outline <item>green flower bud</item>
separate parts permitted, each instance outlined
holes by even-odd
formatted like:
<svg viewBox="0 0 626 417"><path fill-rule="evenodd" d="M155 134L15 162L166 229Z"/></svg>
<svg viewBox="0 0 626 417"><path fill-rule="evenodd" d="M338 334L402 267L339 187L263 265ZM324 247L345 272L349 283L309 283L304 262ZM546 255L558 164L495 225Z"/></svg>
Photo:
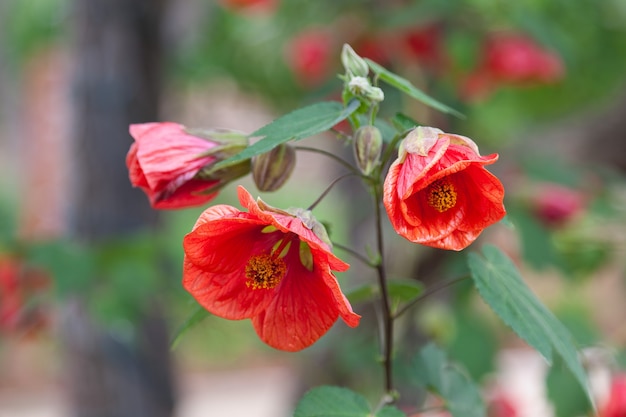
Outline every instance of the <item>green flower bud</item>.
<svg viewBox="0 0 626 417"><path fill-rule="evenodd" d="M252 175L257 188L261 191L276 191L285 183L290 176L295 166L296 154L295 149L287 144L281 144L270 151L252 158Z"/></svg>
<svg viewBox="0 0 626 417"><path fill-rule="evenodd" d="M383 144L382 135L379 129L374 126L367 125L358 129L355 133L353 146L356 163L359 168L364 175L369 175L372 171L379 163Z"/></svg>
<svg viewBox="0 0 626 417"><path fill-rule="evenodd" d="M341 60L344 67L348 73L354 76L365 77L369 74L369 68L367 64L364 59L359 56L353 49L350 45L344 43L341 55Z"/></svg>
<svg viewBox="0 0 626 417"><path fill-rule="evenodd" d="M384 94L381 88L372 86L369 80L365 77L355 76L357 77L352 77L348 83L348 89L353 95L363 97L372 102L380 102L384 100Z"/></svg>

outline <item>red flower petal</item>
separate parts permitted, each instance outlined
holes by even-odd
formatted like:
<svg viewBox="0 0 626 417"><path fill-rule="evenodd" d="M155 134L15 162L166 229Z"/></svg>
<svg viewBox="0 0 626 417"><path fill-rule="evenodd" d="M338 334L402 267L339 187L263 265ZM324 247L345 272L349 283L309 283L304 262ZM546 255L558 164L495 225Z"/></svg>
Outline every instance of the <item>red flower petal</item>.
<svg viewBox="0 0 626 417"><path fill-rule="evenodd" d="M313 271L309 271L299 262L297 250L292 250L288 256L289 272L281 283L276 296L263 312L252 319L253 324L260 338L269 345L275 348L288 351L296 351L306 348L314 343L329 330L338 318L340 305L345 310L347 301L338 304L333 290L338 291L338 285L327 264L316 262ZM353 313L344 316L345 312L342 316L353 327L358 324L359 316ZM333 284L333 289L327 285L329 281Z"/></svg>

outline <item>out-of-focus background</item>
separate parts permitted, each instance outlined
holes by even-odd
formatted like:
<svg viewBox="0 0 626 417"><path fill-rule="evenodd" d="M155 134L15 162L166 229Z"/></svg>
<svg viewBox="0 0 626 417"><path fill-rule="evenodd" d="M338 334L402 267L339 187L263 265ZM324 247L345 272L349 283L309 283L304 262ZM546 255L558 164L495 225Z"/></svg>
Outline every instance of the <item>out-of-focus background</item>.
<svg viewBox="0 0 626 417"><path fill-rule="evenodd" d="M514 258L531 287L571 331L581 347L591 347L588 362L599 403L609 398L610 376L623 370L621 358L626 342L626 182L626 3L622 0L524 0L509 2L438 0L185 0L3 0L0 4L0 416L151 416L287 416L304 390L320 383L345 384L369 394L380 389L373 314L368 304L354 306L371 324L349 331L340 323L312 348L296 354L275 352L258 341L250 324L206 317L169 346L180 328L194 321L196 305L181 287L182 240L203 208L156 213L140 190L131 188L125 163L131 123L171 120L193 127L225 127L249 133L287 111L320 100L339 100L342 43L406 78L432 96L467 115L465 119L448 116L387 90L382 116L401 111L422 123L474 138L483 153L500 152L500 161L492 168L506 185L507 222L492 227L484 235ZM559 366L549 370L482 305L471 286L458 285L426 300L399 324L399 355L413 352L426 337L435 339L483 385L494 416L578 416L589 412L573 381ZM332 237L344 243L369 241L367 197L358 183L350 183L319 206L318 217L332 222ZM389 237L391 273L431 283L457 272L463 256L409 245ZM299 156L294 176L281 192L260 194L274 206L308 206L338 173L333 164L308 154ZM347 254L338 251L358 272L339 277L347 292L371 278ZM351 151L327 135L306 140L348 157ZM214 201L237 205L233 184ZM247 177L242 183L258 194Z"/></svg>

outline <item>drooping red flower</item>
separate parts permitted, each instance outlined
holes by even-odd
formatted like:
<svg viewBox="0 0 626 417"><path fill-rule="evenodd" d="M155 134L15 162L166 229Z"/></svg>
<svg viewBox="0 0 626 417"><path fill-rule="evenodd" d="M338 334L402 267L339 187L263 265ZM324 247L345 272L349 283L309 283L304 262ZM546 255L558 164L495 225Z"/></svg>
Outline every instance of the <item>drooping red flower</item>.
<svg viewBox="0 0 626 417"><path fill-rule="evenodd" d="M400 146L398 158L390 167L384 183L384 204L391 222L397 233L412 242L443 249L460 250L472 243L486 227L500 220L505 214L503 203L504 190L500 181L483 166L496 162L498 154L480 156L477 146L471 139L458 135L445 133L438 129L429 127L418 127L409 133Z"/></svg>
<svg viewBox="0 0 626 417"><path fill-rule="evenodd" d="M312 28L304 31L298 34L290 40L286 47L285 52L286 62L293 72L297 80L302 86L310 88L318 86L322 83L330 76L332 67L332 48L333 40L330 33L322 29Z"/></svg>
<svg viewBox="0 0 626 417"><path fill-rule="evenodd" d="M159 209L174 209L200 205L213 199L222 185L229 180L245 174L250 169L245 164L231 168L227 171L221 171L215 175L203 175L202 171L224 158L232 155L245 147L243 136L231 140L227 133L220 131L192 134L182 125L170 122L155 123L131 124L129 131L135 141L131 146L126 159L130 180L133 186L142 188L149 198L152 207Z"/></svg>
<svg viewBox="0 0 626 417"><path fill-rule="evenodd" d="M341 317L351 328L358 325L360 316L355 314L342 292L332 271L346 271L350 266L333 255L323 226L315 221L309 211L301 210L291 213L270 207L261 200L255 201L241 185L238 192L240 202L249 212L243 212L229 205L217 205L204 210L191 232L184 239L184 258L183 285L203 307L215 315L231 320L250 319L260 339L274 348L289 351L297 351L308 347L320 338Z"/></svg>
<svg viewBox="0 0 626 417"><path fill-rule="evenodd" d="M606 403L601 408L600 413L600 417L626 417L626 374L618 374L613 378L608 399Z"/></svg>

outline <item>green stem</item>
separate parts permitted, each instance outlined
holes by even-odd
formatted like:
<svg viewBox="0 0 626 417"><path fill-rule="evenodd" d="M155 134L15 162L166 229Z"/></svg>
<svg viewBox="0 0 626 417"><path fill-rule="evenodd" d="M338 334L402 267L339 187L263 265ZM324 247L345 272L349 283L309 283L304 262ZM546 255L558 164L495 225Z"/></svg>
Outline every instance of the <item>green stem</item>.
<svg viewBox="0 0 626 417"><path fill-rule="evenodd" d="M379 259L380 261L376 267L381 294L382 314L382 350L386 399L387 403L392 403L394 399L394 394L392 368L393 336L393 322L394 318L391 312L384 259L384 249L382 225L381 200L381 186L374 186L374 194L376 233L377 249L379 253Z"/></svg>
<svg viewBox="0 0 626 417"><path fill-rule="evenodd" d="M470 278L469 274L464 276L460 277L446 281L438 285L432 286L423 293L418 297L412 300L401 308L399 308L393 315L394 320L399 317L412 307L422 300L426 298L436 292L443 289L462 281Z"/></svg>
<svg viewBox="0 0 626 417"><path fill-rule="evenodd" d="M331 183L323 192L307 209L307 210L312 211L323 199L339 181L345 178L356 175L358 175L351 172L350 172L339 177L332 181Z"/></svg>
<svg viewBox="0 0 626 417"><path fill-rule="evenodd" d="M354 257L359 260L366 265L376 269L377 265L372 262L367 258L354 250L348 247L335 242L333 242L333 246L350 254Z"/></svg>
<svg viewBox="0 0 626 417"><path fill-rule="evenodd" d="M349 170L356 175L361 175L359 171L351 164L345 160L327 151L320 149L311 147L301 146L296 146L295 149L298 150L316 153L318 153L328 157L336 161L345 167Z"/></svg>

